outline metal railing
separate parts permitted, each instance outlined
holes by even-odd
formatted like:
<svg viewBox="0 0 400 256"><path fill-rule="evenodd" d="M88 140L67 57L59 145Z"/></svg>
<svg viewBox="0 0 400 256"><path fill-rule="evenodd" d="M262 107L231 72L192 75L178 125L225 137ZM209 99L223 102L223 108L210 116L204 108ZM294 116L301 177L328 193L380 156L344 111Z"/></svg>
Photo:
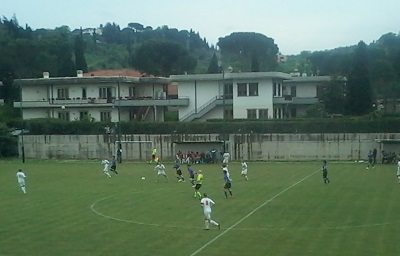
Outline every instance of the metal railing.
<svg viewBox="0 0 400 256"><path fill-rule="evenodd" d="M216 102L217 100L223 98L220 96L215 96L213 97L205 103L198 107L196 112L196 109L191 111L180 118L180 121L190 121L196 118L198 118L205 114L215 107L216 106Z"/></svg>

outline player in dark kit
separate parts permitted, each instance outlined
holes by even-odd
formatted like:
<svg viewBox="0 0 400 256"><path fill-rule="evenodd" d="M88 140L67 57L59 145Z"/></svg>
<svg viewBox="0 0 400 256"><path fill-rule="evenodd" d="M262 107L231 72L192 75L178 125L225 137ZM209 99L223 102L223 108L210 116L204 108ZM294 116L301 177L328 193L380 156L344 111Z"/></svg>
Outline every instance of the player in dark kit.
<svg viewBox="0 0 400 256"><path fill-rule="evenodd" d="M327 162L326 160L323 160L323 163L322 170L324 183L326 184L330 183L330 181L328 177L328 173Z"/></svg>
<svg viewBox="0 0 400 256"><path fill-rule="evenodd" d="M174 166L174 167L176 170L176 171L178 182L184 182L185 180L182 174L182 169L181 171L180 165L177 161Z"/></svg>
<svg viewBox="0 0 400 256"><path fill-rule="evenodd" d="M224 182L224 193L227 200L228 196L228 193L226 192L229 192L230 196L233 196L231 189L231 181L232 181L230 177L228 172L225 170L223 170L224 180L225 184Z"/></svg>
<svg viewBox="0 0 400 256"><path fill-rule="evenodd" d="M115 172L113 173L118 174L118 172L116 170L116 160L115 156L113 156L110 162L111 162L110 171Z"/></svg>
<svg viewBox="0 0 400 256"><path fill-rule="evenodd" d="M187 165L188 170L187 168L189 174L189 178L192 185L195 186L195 176L194 171L190 164Z"/></svg>

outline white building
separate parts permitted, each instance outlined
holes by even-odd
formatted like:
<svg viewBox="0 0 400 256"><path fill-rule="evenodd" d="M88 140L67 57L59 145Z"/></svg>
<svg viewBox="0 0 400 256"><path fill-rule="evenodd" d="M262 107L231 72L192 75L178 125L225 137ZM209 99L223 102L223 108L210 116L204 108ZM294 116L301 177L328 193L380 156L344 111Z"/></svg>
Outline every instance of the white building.
<svg viewBox="0 0 400 256"><path fill-rule="evenodd" d="M278 119L304 116L307 108L319 102L318 91L321 86L326 86L331 79L329 76L311 77L293 77L288 74L279 72L246 72L242 73L205 74L191 75L176 75L170 76L170 79L177 84L178 92L178 96L190 98L187 106L179 106L179 121L185 121L215 119Z"/></svg>
<svg viewBox="0 0 400 256"><path fill-rule="evenodd" d="M319 90L332 80L329 76L293 77L289 74L278 72L256 72L180 75L173 75L168 78L156 77L106 76L94 76L84 77L80 71L76 77L51 77L45 72L44 77L36 79L18 79L13 82L21 88L22 101L13 103L15 108L21 108L23 115L23 119L42 118L57 118L72 121L86 119L94 121L109 121L113 122L134 120L164 122L164 112L171 106L179 112L179 121L190 121L194 120L203 121L210 119L278 119L300 117L305 115L307 108L319 102ZM178 96L169 97L168 90L171 84L176 85Z"/></svg>
<svg viewBox="0 0 400 256"><path fill-rule="evenodd" d="M97 77L95 76L83 77L80 71L77 77L58 77L52 78L45 72L44 77L36 79L18 79L14 81L15 85L21 87L21 101L13 103L15 108L21 108L23 115L23 119L44 118L57 118L72 121L76 120L107 121L113 122L134 120L145 121L163 121L166 108L170 106L188 105L188 99L168 99L167 94L168 78L146 77L133 77L119 76Z"/></svg>

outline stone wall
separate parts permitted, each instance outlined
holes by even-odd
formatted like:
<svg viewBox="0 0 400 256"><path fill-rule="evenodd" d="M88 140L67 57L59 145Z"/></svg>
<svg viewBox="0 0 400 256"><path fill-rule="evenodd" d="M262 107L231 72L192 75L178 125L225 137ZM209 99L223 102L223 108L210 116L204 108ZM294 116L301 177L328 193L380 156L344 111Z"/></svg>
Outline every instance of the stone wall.
<svg viewBox="0 0 400 256"><path fill-rule="evenodd" d="M345 133L341 134L232 134L228 135L214 134L175 134L153 135L121 135L122 159L127 160L144 161L151 158L151 149L154 145L158 150L158 154L163 160L172 161L177 151L189 149L200 152L209 149L215 149L221 152L225 149L230 152L233 160L247 159L255 161L259 160L274 161L301 161L325 159L330 160L353 160L366 159L369 150L376 148L378 152L378 159L382 150L400 152L397 144L385 144L378 142L383 139L400 139L400 133L387 134L367 133ZM115 154L118 146L114 138L110 138L105 135L24 135L25 157L33 159L98 159L107 158Z"/></svg>

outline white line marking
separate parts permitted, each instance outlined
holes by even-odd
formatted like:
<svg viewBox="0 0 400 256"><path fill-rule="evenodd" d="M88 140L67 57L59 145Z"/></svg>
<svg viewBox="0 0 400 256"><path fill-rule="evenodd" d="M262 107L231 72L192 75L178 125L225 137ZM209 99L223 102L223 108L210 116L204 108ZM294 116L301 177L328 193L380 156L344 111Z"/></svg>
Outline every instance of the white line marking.
<svg viewBox="0 0 400 256"><path fill-rule="evenodd" d="M208 246L214 242L222 236L234 228L245 220L252 215L258 210L266 205L279 196L297 185L320 171L321 170L318 170L308 175L276 194L274 196L267 200L259 206L254 209L253 210L238 221L212 239L206 243L201 247L191 254L189 255L192 256L196 255L199 253Z"/></svg>

